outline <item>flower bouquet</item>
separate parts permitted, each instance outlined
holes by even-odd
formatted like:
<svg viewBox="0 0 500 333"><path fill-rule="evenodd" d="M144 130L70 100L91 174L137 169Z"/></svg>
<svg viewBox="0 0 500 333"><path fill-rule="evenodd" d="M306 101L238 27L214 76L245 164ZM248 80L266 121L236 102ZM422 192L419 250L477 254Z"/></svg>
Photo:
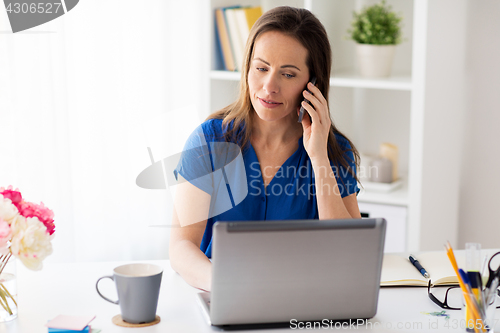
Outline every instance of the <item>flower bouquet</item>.
<svg viewBox="0 0 500 333"><path fill-rule="evenodd" d="M5 316L0 316L0 320L9 320L14 318L17 314L17 304L14 296L7 286L8 282L16 278L14 274L4 271L12 256L19 259L27 268L34 270L41 270L43 260L52 253L51 241L55 230L53 211L45 207L43 203L37 204L25 201L18 189L14 190L11 185L6 189L0 187L0 308L0 312L6 312Z"/></svg>

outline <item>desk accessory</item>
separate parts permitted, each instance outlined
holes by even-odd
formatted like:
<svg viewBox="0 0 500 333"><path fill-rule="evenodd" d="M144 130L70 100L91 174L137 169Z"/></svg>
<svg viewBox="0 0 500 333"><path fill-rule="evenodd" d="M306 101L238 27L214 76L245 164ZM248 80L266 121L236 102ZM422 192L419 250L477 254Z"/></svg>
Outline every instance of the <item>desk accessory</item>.
<svg viewBox="0 0 500 333"><path fill-rule="evenodd" d="M121 317L125 322L132 324L141 324L150 323L156 321L156 312L163 270L162 268L156 265L139 263L135 264L129 264L116 267L112 276L104 276L98 279L96 283L96 289L98 293L102 298L111 303L120 305ZM98 286L100 280L108 278L115 282L118 297L117 301L110 300L101 293Z"/></svg>
<svg viewBox="0 0 500 333"><path fill-rule="evenodd" d="M385 254L382 269L381 286L417 286L428 287L428 281L411 263L406 256L394 254ZM418 257L420 263L432 277L432 285L434 286L454 284L458 284L458 280L453 269L450 265L446 254L441 251L427 252L419 254ZM462 266L465 262L465 256L458 256L457 259Z"/></svg>
<svg viewBox="0 0 500 333"><path fill-rule="evenodd" d="M90 326L89 327L90 322L95 319L95 315L86 316L68 315L59 315L48 322L45 326L49 328L49 332L61 332L59 331L51 331L51 329L56 330L78 331L83 332L86 328L88 333Z"/></svg>
<svg viewBox="0 0 500 333"><path fill-rule="evenodd" d="M152 321L147 323L143 323L135 324L127 322L123 320L121 315L117 315L112 318L113 325L114 324L118 326L132 328L145 327L150 326L158 324L161 320L161 318L157 315L156 314L155 320Z"/></svg>
<svg viewBox="0 0 500 333"><path fill-rule="evenodd" d="M48 328L48 333L92 333L92 330L90 326L86 326L83 330L72 330L66 329L52 328Z"/></svg>
<svg viewBox="0 0 500 333"><path fill-rule="evenodd" d="M0 322L9 321L17 317L17 309L18 305L16 301L17 294L16 273L15 265L18 258L29 270L41 270L43 260L52 253L51 241L55 228L53 217L54 213L42 203L38 204L25 201L17 188L10 186L6 189L0 186Z"/></svg>
<svg viewBox="0 0 500 333"><path fill-rule="evenodd" d="M419 262L415 257L414 255L410 255L409 258L410 261L414 266L426 279L430 278L430 276L428 272L426 270Z"/></svg>
<svg viewBox="0 0 500 333"><path fill-rule="evenodd" d="M459 271L465 283L470 286L470 292L474 294L474 296L479 304L483 303L482 294L482 285L480 269L481 267L481 244L477 243L465 243L466 257L466 272L461 269ZM466 308L465 315L467 324L472 317L468 308Z"/></svg>
<svg viewBox="0 0 500 333"><path fill-rule="evenodd" d="M485 291L485 298L489 304L491 301L492 297L495 297L495 292L499 286L500 276L500 252L497 252L489 259L488 264L488 271L489 275L486 283L484 293Z"/></svg>
<svg viewBox="0 0 500 333"><path fill-rule="evenodd" d="M490 304L479 302L472 290L467 274L458 267L453 250L449 242L445 246L449 260L453 267L458 278L459 284L462 290L466 307L466 314L467 318L466 325L467 331L482 332L490 331L491 327L491 323L494 323L495 303Z"/></svg>
<svg viewBox="0 0 500 333"><path fill-rule="evenodd" d="M48 333L100 333L101 331L101 329L91 328L90 324L89 326L87 326L82 330L70 330L64 329L48 328Z"/></svg>

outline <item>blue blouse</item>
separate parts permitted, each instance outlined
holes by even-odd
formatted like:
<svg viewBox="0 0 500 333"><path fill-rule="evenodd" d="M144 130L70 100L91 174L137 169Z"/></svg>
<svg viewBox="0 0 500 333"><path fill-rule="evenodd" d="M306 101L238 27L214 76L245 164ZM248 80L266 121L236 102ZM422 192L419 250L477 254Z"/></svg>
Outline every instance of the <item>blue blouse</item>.
<svg viewBox="0 0 500 333"><path fill-rule="evenodd" d="M220 221L318 219L318 211L315 190L314 172L303 144L302 136L298 142L298 148L283 164L277 171L268 186L264 186L260 165L254 149L250 143L243 151L234 143L225 142L221 119L212 119L204 122L193 132L187 141L174 173L175 177L179 174L188 181L211 196L211 204L206 227L200 249L211 259L212 229L215 222ZM360 191L356 181L347 168L331 164L342 198ZM351 168L356 172L353 153L347 140L342 135L336 135L337 142L344 151Z"/></svg>

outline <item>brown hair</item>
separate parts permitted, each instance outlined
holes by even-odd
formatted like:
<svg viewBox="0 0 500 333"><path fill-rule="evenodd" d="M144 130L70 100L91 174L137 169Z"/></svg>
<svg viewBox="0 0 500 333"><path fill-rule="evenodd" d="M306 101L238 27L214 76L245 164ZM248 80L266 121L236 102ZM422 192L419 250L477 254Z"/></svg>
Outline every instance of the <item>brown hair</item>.
<svg viewBox="0 0 500 333"><path fill-rule="evenodd" d="M236 101L222 109L210 115L207 119L223 119L223 126L226 140L238 143L243 149L249 144L251 132L251 115L254 110L251 102L248 84L248 74L255 44L258 37L269 31L277 31L292 37L301 43L309 51L306 61L311 79L313 75L317 78L316 85L326 99L328 99L330 74L332 61L331 48L325 28L317 18L309 11L305 9L285 6L280 6L265 12L256 22L252 28L246 44L242 75L240 82L239 96ZM359 163L359 154L351 141L337 129L332 120L328 140L328 155L331 162L339 168L338 162L350 172L358 182L355 171L350 168L350 162L354 162L357 167ZM338 134L345 138L350 145L355 161L347 161L345 153L337 142L334 134Z"/></svg>

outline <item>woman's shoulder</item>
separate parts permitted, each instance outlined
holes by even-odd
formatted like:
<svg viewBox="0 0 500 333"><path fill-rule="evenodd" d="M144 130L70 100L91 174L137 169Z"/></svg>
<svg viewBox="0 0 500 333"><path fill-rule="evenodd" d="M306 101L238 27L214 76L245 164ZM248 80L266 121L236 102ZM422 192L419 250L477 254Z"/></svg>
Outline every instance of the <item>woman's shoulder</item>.
<svg viewBox="0 0 500 333"><path fill-rule="evenodd" d="M204 134L207 141L218 141L224 139L223 120L221 119L208 119L203 122L200 126Z"/></svg>
<svg viewBox="0 0 500 333"><path fill-rule="evenodd" d="M237 143L245 128L244 124L239 125L235 132L232 132L234 123L234 120L230 120L229 122L224 122L224 120L219 118L211 118L203 122L200 126L204 133L207 141L213 142L214 141L227 141ZM227 134L230 133L230 135Z"/></svg>
<svg viewBox="0 0 500 333"><path fill-rule="evenodd" d="M349 141L345 136L339 133L335 133L335 137L336 141L340 147L343 151L350 150L352 149Z"/></svg>

